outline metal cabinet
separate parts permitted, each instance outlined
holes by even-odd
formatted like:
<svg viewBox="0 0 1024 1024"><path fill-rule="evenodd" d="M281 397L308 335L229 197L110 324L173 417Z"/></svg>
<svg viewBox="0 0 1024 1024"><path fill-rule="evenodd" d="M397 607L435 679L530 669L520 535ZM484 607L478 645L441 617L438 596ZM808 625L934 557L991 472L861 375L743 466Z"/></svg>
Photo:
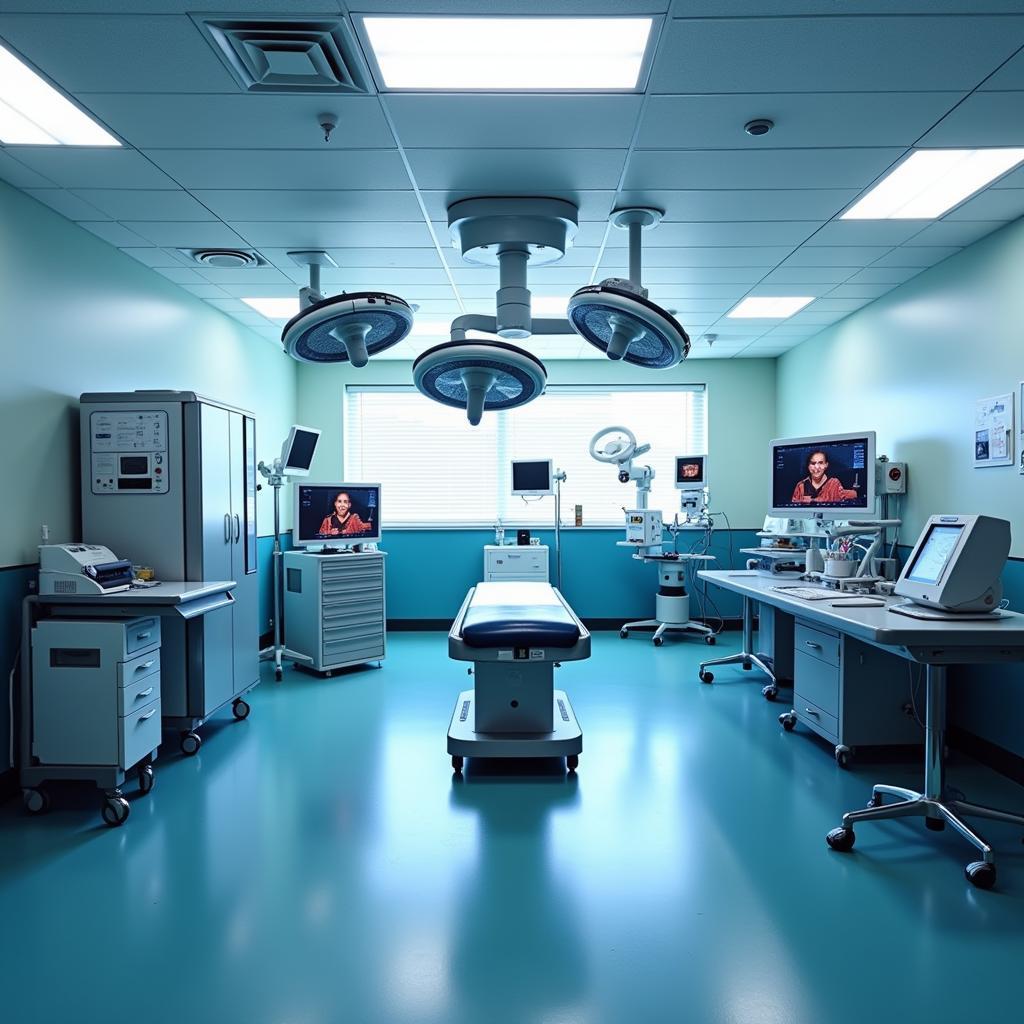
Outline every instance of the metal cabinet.
<svg viewBox="0 0 1024 1024"><path fill-rule="evenodd" d="M127 393L93 393L81 395L82 537L104 545L134 563L151 566L161 581L233 580L230 605L199 617L167 619L163 648L163 688L162 713L165 725L186 731L191 748L197 746L191 731L232 700L239 718L249 711L240 697L259 682L255 420L246 412L189 392L144 391Z"/></svg>
<svg viewBox="0 0 1024 1024"><path fill-rule="evenodd" d="M522 581L549 582L549 550L547 546L539 545L484 545L484 581Z"/></svg>
<svg viewBox="0 0 1024 1024"><path fill-rule="evenodd" d="M793 630L794 656L794 703L792 711L781 717L782 723L789 730L799 721L834 745L836 759L844 767L848 765L855 747L920 743L924 737L912 713L910 670L906 661L896 655L820 625L809 623L797 618Z"/></svg>
<svg viewBox="0 0 1024 1024"><path fill-rule="evenodd" d="M310 658L313 670L329 673L338 668L384 659L386 653L384 552L365 552L329 555L291 551L284 554L284 621L289 648Z"/></svg>

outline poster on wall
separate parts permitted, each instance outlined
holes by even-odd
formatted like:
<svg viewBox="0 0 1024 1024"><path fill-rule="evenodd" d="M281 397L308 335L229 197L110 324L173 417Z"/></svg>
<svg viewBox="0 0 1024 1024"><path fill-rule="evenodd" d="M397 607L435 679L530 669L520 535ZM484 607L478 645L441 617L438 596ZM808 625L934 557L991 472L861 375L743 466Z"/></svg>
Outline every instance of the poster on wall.
<svg viewBox="0 0 1024 1024"><path fill-rule="evenodd" d="M974 430L974 468L1014 465L1015 460L1014 451L1014 392L977 400Z"/></svg>

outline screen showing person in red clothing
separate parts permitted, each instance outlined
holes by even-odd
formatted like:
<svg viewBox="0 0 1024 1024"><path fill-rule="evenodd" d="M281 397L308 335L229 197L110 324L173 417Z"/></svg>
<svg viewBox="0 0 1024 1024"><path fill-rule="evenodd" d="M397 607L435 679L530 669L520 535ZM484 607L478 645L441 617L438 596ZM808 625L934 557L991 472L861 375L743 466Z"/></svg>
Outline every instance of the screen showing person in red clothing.
<svg viewBox="0 0 1024 1024"><path fill-rule="evenodd" d="M380 485L297 485L296 532L295 543L308 545L335 541L354 543L380 539Z"/></svg>
<svg viewBox="0 0 1024 1024"><path fill-rule="evenodd" d="M868 437L833 440L826 444L777 444L773 446L773 508L842 509L867 511Z"/></svg>

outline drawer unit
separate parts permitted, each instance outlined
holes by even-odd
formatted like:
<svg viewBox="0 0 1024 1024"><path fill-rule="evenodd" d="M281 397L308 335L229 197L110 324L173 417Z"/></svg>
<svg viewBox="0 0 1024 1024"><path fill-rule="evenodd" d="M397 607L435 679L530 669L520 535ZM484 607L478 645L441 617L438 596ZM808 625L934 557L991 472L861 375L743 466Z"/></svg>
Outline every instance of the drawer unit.
<svg viewBox="0 0 1024 1024"><path fill-rule="evenodd" d="M831 665L839 667L840 662L840 650L841 642L839 634L813 627L797 619L794 628L794 651L811 655Z"/></svg>
<svg viewBox="0 0 1024 1024"><path fill-rule="evenodd" d="M284 557L285 577L284 617L288 648L311 657L311 668L328 674L335 669L381 659L385 656L386 597L383 552L367 552L339 555L324 555L302 552L287 552Z"/></svg>
<svg viewBox="0 0 1024 1024"><path fill-rule="evenodd" d="M32 631L32 753L42 765L109 767L124 772L154 753L160 742L160 677L159 618L126 621L42 619Z"/></svg>
<svg viewBox="0 0 1024 1024"><path fill-rule="evenodd" d="M839 716L840 670L838 666L828 664L798 650L794 656L795 669L794 692L796 702L808 701L833 716Z"/></svg>
<svg viewBox="0 0 1024 1024"><path fill-rule="evenodd" d="M799 720L831 742L838 744L840 738L838 718L808 701L795 697L795 704L794 709Z"/></svg>
<svg viewBox="0 0 1024 1024"><path fill-rule="evenodd" d="M549 550L547 546L537 545L507 546L486 545L484 549L484 563L483 580L488 582L507 581L524 581L545 582L549 581Z"/></svg>

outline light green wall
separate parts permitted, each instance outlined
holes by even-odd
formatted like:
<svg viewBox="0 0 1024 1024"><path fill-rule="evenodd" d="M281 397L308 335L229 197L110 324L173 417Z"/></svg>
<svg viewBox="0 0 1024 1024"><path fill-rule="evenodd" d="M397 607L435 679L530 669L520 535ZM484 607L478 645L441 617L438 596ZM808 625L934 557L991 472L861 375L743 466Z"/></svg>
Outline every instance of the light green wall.
<svg viewBox="0 0 1024 1024"><path fill-rule="evenodd" d="M1024 480L1015 467L972 468L975 400L1018 390L1024 375L1024 220L1019 220L930 269L778 359L778 426L781 436L800 436L824 431L877 430L879 452L909 463L909 483L902 540L911 544L929 515L940 513L985 513L1011 520L1013 532L1012 556L1024 556Z"/></svg>
<svg viewBox="0 0 1024 1024"><path fill-rule="evenodd" d="M703 383L707 385L711 492L713 509L726 512L734 528L742 529L761 526L769 502L767 464L768 442L775 432L775 360L763 359L706 360L694 360L670 371L654 372L608 361L554 362L547 364L550 384L639 383ZM318 366L302 365L299 369L299 422L324 430L312 469L313 478L336 479L343 465L342 420L342 397L344 384L411 384L411 363L377 359L359 371L346 365Z"/></svg>
<svg viewBox="0 0 1024 1024"><path fill-rule="evenodd" d="M0 566L36 562L40 523L48 524L53 541L76 539L78 512L77 396L83 391L152 388L192 390L255 412L259 456L275 455L296 413L296 366L279 348L124 254L20 192L0 183L0 309L2 316L2 371L0 375L0 468L5 481ZM260 496L260 533L271 532L272 514L268 488Z"/></svg>

